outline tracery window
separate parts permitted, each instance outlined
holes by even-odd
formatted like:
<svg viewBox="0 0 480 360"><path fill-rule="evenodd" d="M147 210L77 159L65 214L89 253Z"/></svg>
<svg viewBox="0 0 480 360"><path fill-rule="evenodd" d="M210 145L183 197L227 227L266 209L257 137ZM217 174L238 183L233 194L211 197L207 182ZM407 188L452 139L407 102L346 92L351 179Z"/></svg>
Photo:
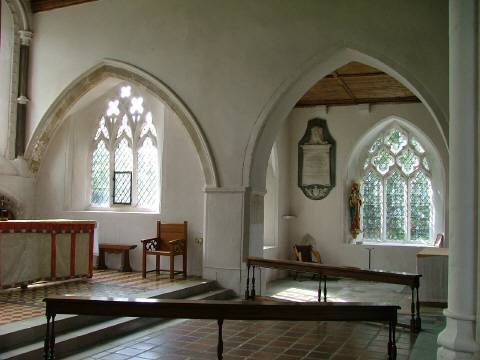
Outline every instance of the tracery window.
<svg viewBox="0 0 480 360"><path fill-rule="evenodd" d="M100 118L93 142L91 177L91 206L96 207L129 206L144 209L158 209L159 201L159 167L158 158L157 135L152 113L144 108L144 100L142 96L134 94L134 89L129 85L119 86L119 97L110 101L105 111Z"/></svg>
<svg viewBox="0 0 480 360"><path fill-rule="evenodd" d="M393 126L376 138L366 152L363 165L363 175L361 181L361 190L363 201L361 218L364 241L391 243L403 243L431 245L433 240L434 218L433 214L434 210L432 195L431 165L428 159L428 155L425 149L416 137L398 126Z"/></svg>

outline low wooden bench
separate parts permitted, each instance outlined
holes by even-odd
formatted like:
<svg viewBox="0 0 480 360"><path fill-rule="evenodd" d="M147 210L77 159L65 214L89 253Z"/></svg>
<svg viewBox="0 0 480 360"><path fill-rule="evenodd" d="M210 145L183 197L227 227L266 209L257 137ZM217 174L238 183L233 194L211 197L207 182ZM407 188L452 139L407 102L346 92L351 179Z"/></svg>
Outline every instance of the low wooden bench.
<svg viewBox="0 0 480 360"><path fill-rule="evenodd" d="M138 299L95 297L61 296L53 296L45 299L47 321L44 348L44 360L55 359L55 315L60 314L141 317L179 319L215 319L218 323L217 359L223 359L223 349L222 328L224 320L319 321L376 321L388 323L389 328L389 334L387 347L389 360L396 359L397 351L395 339L395 334L397 322L397 312L400 306L368 303L346 303L324 302L305 303L258 301L177 300Z"/></svg>
<svg viewBox="0 0 480 360"><path fill-rule="evenodd" d="M98 269L103 270L107 269L105 261L105 253L123 253L122 260L122 266L121 271L126 272L132 272L132 269L130 265L129 252L137 247L137 245L125 245L106 243L100 243L99 246L99 256Z"/></svg>
<svg viewBox="0 0 480 360"><path fill-rule="evenodd" d="M258 257L248 257L247 262L247 282L246 286L245 299L255 299L256 295L255 288L255 268L270 268L317 274L319 275L318 302L322 300L322 279L323 281L323 301L327 302L327 276L346 278L351 278L360 280L403 285L411 287L411 317L409 325L403 324L399 324L399 326L409 326L412 332L417 332L421 330L421 323L419 293L420 279L422 275L418 274L401 272L392 272L380 270L362 269L358 268L311 263L295 261L269 259ZM251 292L250 289L250 273L252 274L251 281Z"/></svg>

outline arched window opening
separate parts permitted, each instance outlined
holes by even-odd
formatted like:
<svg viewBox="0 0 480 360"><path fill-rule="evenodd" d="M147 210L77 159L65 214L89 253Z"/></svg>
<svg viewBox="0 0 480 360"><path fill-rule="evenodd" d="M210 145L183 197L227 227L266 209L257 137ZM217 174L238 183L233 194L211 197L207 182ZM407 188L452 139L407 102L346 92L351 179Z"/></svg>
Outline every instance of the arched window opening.
<svg viewBox="0 0 480 360"><path fill-rule="evenodd" d="M431 165L425 148L415 136L399 126L394 125L379 135L367 149L363 163L363 174L361 180L361 190L363 201L361 218L363 233L363 240L369 242L428 245L432 245L434 234L434 214Z"/></svg>
<svg viewBox="0 0 480 360"><path fill-rule="evenodd" d="M119 206L128 206L150 210L159 209L159 163L157 141L157 132L153 120L153 114L145 108L144 100L142 96L136 94L134 89L129 85L119 86L119 97L109 101L104 114L100 118L93 142L91 181L91 206L105 208Z"/></svg>

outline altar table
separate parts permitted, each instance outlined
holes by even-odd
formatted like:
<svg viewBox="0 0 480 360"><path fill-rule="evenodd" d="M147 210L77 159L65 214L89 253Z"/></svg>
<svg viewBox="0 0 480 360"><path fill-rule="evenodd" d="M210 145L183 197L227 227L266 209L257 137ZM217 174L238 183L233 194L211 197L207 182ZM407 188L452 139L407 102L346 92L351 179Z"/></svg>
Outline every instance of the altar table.
<svg viewBox="0 0 480 360"><path fill-rule="evenodd" d="M95 221L83 220L56 220L18 220L0 221L0 288L6 288L26 285L40 280L60 280L78 277L93 277L93 257Z"/></svg>
<svg viewBox="0 0 480 360"><path fill-rule="evenodd" d="M421 283L423 290L419 301L432 305L437 305L446 306L448 298L448 256L449 252L448 248L425 248L417 254L417 272L424 274L423 275Z"/></svg>

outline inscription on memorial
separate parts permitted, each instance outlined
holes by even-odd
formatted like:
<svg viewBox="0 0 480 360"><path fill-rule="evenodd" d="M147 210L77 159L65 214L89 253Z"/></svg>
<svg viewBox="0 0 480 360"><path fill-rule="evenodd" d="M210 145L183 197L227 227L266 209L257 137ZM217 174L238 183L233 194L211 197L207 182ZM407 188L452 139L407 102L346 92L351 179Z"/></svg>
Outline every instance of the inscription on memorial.
<svg viewBox="0 0 480 360"><path fill-rule="evenodd" d="M326 120L320 119L313 119L308 122L307 130L299 143L298 152L299 152L298 173L298 185L306 196L313 200L320 200L327 196L331 190L335 185L335 159L336 143L330 134L327 125Z"/></svg>

